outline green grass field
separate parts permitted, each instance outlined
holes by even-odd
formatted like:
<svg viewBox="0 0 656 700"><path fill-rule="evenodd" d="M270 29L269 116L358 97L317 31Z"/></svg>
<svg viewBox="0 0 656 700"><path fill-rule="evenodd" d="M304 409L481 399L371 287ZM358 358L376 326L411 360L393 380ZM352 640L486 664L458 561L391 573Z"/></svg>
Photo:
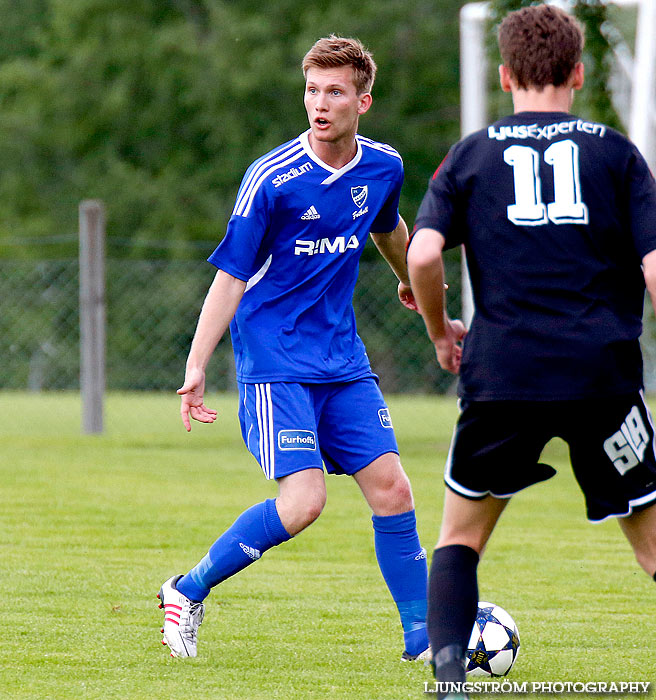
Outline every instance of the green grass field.
<svg viewBox="0 0 656 700"><path fill-rule="evenodd" d="M370 515L357 487L346 477L328 478L328 503L322 517L311 528L216 589L208 599L206 617L199 636L199 658L185 661L171 659L160 641L161 612L154 597L163 579L190 568L243 508L276 493L242 445L236 419L236 397L227 394L207 401L220 410L220 421L212 426L195 425L190 436L180 426L176 396L111 395L107 403L107 433L101 437L79 435L79 398L73 394L32 395L0 392L0 467L2 471L0 530L3 626L0 641L0 698L161 700L246 699L398 699L424 697L424 682L432 683L429 669L417 664L401 664L402 639L397 614L375 562ZM480 567L480 596L507 608L519 625L522 647L509 681L656 681L656 588L636 564L615 522L592 525L585 521L582 499L568 469L566 446L554 441L545 458L560 470L558 477L517 497L506 511ZM405 467L413 483L421 540L430 552L438 534L443 488L441 474L457 410L454 398L388 397Z"/></svg>

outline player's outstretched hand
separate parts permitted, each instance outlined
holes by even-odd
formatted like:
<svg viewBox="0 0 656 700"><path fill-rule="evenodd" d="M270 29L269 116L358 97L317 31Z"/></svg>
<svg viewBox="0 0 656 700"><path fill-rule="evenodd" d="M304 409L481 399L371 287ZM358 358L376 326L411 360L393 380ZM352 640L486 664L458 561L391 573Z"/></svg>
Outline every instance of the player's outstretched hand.
<svg viewBox="0 0 656 700"><path fill-rule="evenodd" d="M465 326L460 320L449 320L446 328L446 332L445 336L435 342L436 353L439 364L444 369L454 374L459 374L462 356L462 347L461 342L467 333Z"/></svg>
<svg viewBox="0 0 656 700"><path fill-rule="evenodd" d="M188 433L191 429L191 424L190 417L199 422L206 423L213 423L217 417L217 411L206 407L203 401L205 378L204 372L197 369L188 369L185 377L185 381L182 387L176 391L181 397L181 407L180 412L183 423Z"/></svg>
<svg viewBox="0 0 656 700"><path fill-rule="evenodd" d="M416 302L410 285L399 282L398 287L398 296L401 303L407 308L415 311L419 313L419 308Z"/></svg>

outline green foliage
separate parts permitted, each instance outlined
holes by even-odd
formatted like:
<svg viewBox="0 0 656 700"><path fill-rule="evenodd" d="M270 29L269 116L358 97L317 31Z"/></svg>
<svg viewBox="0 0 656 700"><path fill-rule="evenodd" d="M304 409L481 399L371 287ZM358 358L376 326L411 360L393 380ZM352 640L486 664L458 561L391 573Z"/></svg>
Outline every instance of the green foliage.
<svg viewBox="0 0 656 700"><path fill-rule="evenodd" d="M360 37L372 50L379 66L373 109L362 119L361 132L395 146L405 159L406 181L402 197L402 213L412 222L432 171L459 135L459 68L458 17L461 0L444 0L438 8L429 0L312 3L301 0L278 0L274 3L221 0L0 0L0 169L0 255L16 254L16 248L1 247L3 240L63 241L47 249L36 246L19 253L29 257L74 254L78 202L87 198L102 198L108 205L110 255L199 257L194 242L220 239L244 170L256 157L302 131L307 124L302 102L301 58L316 38L331 32ZM586 85L575 106L586 117L617 125L607 89L610 44L601 31L609 10L600 0L578 0L573 10L586 26ZM495 20L528 0L495 0L492 4ZM509 110L508 97L491 88L493 118Z"/></svg>
<svg viewBox="0 0 656 700"><path fill-rule="evenodd" d="M598 0L578 0L574 7L574 13L585 28L586 41L584 50L583 61L586 67L585 82L582 92L582 101L590 118L607 124L621 130L621 124L617 114L612 104L609 88L610 72L611 68L610 59L612 47L608 39L602 32L602 27L608 20L608 5Z"/></svg>
<svg viewBox="0 0 656 700"><path fill-rule="evenodd" d="M445 0L437 13L432 2L417 0L404 4L366 0L354 5L343 0L321 5L294 0L272 3L220 0L31 0L20 3L0 0L4 23L0 34L0 92L0 239L35 238L75 232L78 201L97 197L107 202L111 255L142 254L145 245L150 255L198 255L189 242L221 238L242 174L253 159L306 129L300 60L317 37L333 32L358 36L373 50L380 69L373 110L362 120L362 133L392 144L405 156L408 172L403 204L405 216L412 220L432 170L458 135L458 93L457 0Z"/></svg>
<svg viewBox="0 0 656 700"><path fill-rule="evenodd" d="M0 24L0 63L18 57L26 57L35 56L38 52L38 29L42 24L48 9L48 0L0 0L0 16L3 20Z"/></svg>
<svg viewBox="0 0 656 700"><path fill-rule="evenodd" d="M576 0L573 4L573 12L585 29L585 46L582 59L585 65L585 83L583 89L576 96L573 111L589 119L602 122L618 129L623 128L612 103L609 85L612 45L601 29L608 20L608 4L599 0ZM492 19L489 43L490 55L498 57L498 49L496 45L496 27L507 13L524 7L539 4L531 0L491 0ZM509 111L507 95L500 98L497 94L497 107L496 118ZM495 69L494 82L498 80Z"/></svg>

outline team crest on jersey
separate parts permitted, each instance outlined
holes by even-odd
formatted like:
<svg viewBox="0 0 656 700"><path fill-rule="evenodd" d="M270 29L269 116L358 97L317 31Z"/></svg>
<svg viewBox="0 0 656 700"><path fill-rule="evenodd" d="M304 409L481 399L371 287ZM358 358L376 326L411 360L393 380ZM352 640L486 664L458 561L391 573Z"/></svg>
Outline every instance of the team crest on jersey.
<svg viewBox="0 0 656 700"><path fill-rule="evenodd" d="M368 192L368 185L361 186L351 187L351 192L352 198L356 206L361 210L367 200Z"/></svg>

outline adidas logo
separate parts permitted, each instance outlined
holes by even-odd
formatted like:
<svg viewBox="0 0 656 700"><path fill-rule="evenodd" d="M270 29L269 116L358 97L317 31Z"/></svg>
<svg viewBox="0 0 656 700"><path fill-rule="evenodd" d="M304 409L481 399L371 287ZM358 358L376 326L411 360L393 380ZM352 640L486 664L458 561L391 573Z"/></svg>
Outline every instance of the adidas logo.
<svg viewBox="0 0 656 700"><path fill-rule="evenodd" d="M261 552L254 548L239 542L239 547L243 550L245 554L253 560L258 560L261 556Z"/></svg>
<svg viewBox="0 0 656 700"><path fill-rule="evenodd" d="M301 216L301 220L315 220L320 218L320 215L316 209L314 205L313 205Z"/></svg>

